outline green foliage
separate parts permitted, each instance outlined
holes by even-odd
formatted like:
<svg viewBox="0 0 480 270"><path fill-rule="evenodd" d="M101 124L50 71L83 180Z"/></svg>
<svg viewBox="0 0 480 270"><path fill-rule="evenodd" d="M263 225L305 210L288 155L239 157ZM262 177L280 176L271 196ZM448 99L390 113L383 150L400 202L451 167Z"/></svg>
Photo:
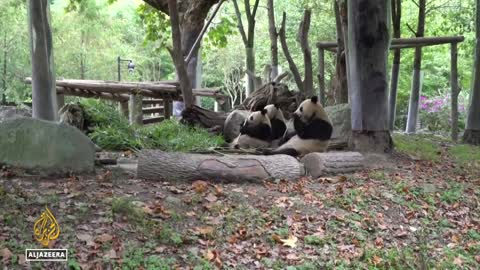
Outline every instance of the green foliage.
<svg viewBox="0 0 480 270"><path fill-rule="evenodd" d="M435 161L439 160L439 153L440 149L438 145L425 136L417 135L407 135L395 134L393 137L395 148L398 151L421 159Z"/></svg>
<svg viewBox="0 0 480 270"><path fill-rule="evenodd" d="M165 270L172 269L176 259L170 258L162 258L158 256L153 255L147 256L146 251L142 249L128 249L125 254L122 261L122 270L139 269L144 269L151 270L156 269Z"/></svg>
<svg viewBox="0 0 480 270"><path fill-rule="evenodd" d="M157 148L166 151L179 151L184 152L204 149L221 146L224 142L222 136L213 136L203 129L195 127L189 127L182 124L175 120L166 120L158 124L139 127L135 126L130 126L127 119L118 113L114 105L107 102L90 99L84 99L81 103L87 114L87 120L93 128L93 132L88 135L96 144L105 149L112 150L121 150L149 148Z"/></svg>

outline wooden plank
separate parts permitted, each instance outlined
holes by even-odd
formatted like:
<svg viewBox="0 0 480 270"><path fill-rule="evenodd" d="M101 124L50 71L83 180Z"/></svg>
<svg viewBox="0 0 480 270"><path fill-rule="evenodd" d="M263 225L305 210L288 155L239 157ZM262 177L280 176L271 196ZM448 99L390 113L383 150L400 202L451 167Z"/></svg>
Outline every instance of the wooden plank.
<svg viewBox="0 0 480 270"><path fill-rule="evenodd" d="M159 116L157 117L144 118L143 120L143 124L147 124L158 123L164 120L164 117L162 116Z"/></svg>
<svg viewBox="0 0 480 270"><path fill-rule="evenodd" d="M145 99L142 101L144 105L159 104L163 104L164 100L163 102L163 99Z"/></svg>
<svg viewBox="0 0 480 270"><path fill-rule="evenodd" d="M173 105L172 100L165 100L164 107L164 115L165 119L170 119L171 116L173 112L172 109L173 111Z"/></svg>
<svg viewBox="0 0 480 270"><path fill-rule="evenodd" d="M164 107L162 106L160 107L144 108L143 108L142 112L145 114L160 113L164 113Z"/></svg>

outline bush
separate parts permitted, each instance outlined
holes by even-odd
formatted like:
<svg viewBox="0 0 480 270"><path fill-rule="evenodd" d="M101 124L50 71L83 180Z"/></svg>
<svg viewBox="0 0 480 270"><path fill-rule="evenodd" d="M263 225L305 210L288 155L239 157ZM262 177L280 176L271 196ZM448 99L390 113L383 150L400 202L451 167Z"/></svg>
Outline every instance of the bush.
<svg viewBox="0 0 480 270"><path fill-rule="evenodd" d="M93 127L93 131L87 135L98 145L104 149L111 150L138 150L144 148L154 148L166 151L179 151L184 152L203 149L219 146L224 143L222 136L213 136L203 129L188 127L175 120L166 120L158 124L143 126L133 126L129 125L128 120L119 113L115 106L101 101L90 99L85 99L81 103L87 114L89 123Z"/></svg>
<svg viewBox="0 0 480 270"><path fill-rule="evenodd" d="M451 99L449 94L445 96L438 96L429 98L425 96L421 96L420 101L420 116L421 126L432 132L446 133L447 134L451 132ZM461 97L459 97L459 127L461 131L465 128L465 124L466 114Z"/></svg>

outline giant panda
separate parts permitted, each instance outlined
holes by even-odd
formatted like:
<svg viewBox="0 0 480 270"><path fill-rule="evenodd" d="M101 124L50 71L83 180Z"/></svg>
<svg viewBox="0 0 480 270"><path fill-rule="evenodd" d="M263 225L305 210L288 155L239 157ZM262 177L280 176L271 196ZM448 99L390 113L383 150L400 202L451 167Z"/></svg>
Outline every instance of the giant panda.
<svg viewBox="0 0 480 270"><path fill-rule="evenodd" d="M295 131L295 135L279 147L272 151L264 151L265 155L284 154L295 156L303 156L312 152L322 152L326 150L330 139L332 135L333 128L328 116L319 102L317 97L313 96L312 98L304 100L293 114L294 127Z"/></svg>
<svg viewBox="0 0 480 270"><path fill-rule="evenodd" d="M230 144L232 148L266 148L270 147L271 143L272 129L270 120L267 114L267 110L263 109L263 110L252 112L241 126L240 133L238 137Z"/></svg>
<svg viewBox="0 0 480 270"><path fill-rule="evenodd" d="M265 110L267 110L267 114L269 118L271 123L272 133L272 144L271 142L272 147L277 147L279 144L282 138L285 134L286 129L287 129L286 125L286 121L285 119L282 111L277 104L270 104L265 107Z"/></svg>

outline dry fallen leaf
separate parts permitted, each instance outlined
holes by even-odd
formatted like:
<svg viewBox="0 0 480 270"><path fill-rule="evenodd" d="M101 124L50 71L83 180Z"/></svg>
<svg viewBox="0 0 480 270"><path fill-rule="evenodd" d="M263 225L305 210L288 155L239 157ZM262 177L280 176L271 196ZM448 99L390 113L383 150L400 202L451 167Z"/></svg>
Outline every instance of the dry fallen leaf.
<svg viewBox="0 0 480 270"><path fill-rule="evenodd" d="M382 258L378 257L380 256L375 255L374 257L373 255L372 261L375 266L376 266L382 262Z"/></svg>
<svg viewBox="0 0 480 270"><path fill-rule="evenodd" d="M94 246L95 244L93 240L93 236L85 233L79 233L76 235L79 240L85 241L87 246Z"/></svg>
<svg viewBox="0 0 480 270"><path fill-rule="evenodd" d="M192 187L196 193L204 193L208 188L208 183L204 181L200 180L198 180L192 183Z"/></svg>
<svg viewBox="0 0 480 270"><path fill-rule="evenodd" d="M205 197L206 200L210 202L214 202L217 201L218 198L214 195L213 194L209 194L209 195Z"/></svg>
<svg viewBox="0 0 480 270"><path fill-rule="evenodd" d="M296 243L298 240L298 238L297 237L293 235L289 235L288 239L280 239L280 240L283 244L284 246L288 246L292 248L295 248L296 247Z"/></svg>
<svg viewBox="0 0 480 270"><path fill-rule="evenodd" d="M8 264L10 260L13 255L11 251L7 248L3 248L5 249L0 250L0 256L1 254L3 264Z"/></svg>
<svg viewBox="0 0 480 270"><path fill-rule="evenodd" d="M109 234L104 234L97 236L95 239L95 241L102 243L109 242L113 239L113 236Z"/></svg>

